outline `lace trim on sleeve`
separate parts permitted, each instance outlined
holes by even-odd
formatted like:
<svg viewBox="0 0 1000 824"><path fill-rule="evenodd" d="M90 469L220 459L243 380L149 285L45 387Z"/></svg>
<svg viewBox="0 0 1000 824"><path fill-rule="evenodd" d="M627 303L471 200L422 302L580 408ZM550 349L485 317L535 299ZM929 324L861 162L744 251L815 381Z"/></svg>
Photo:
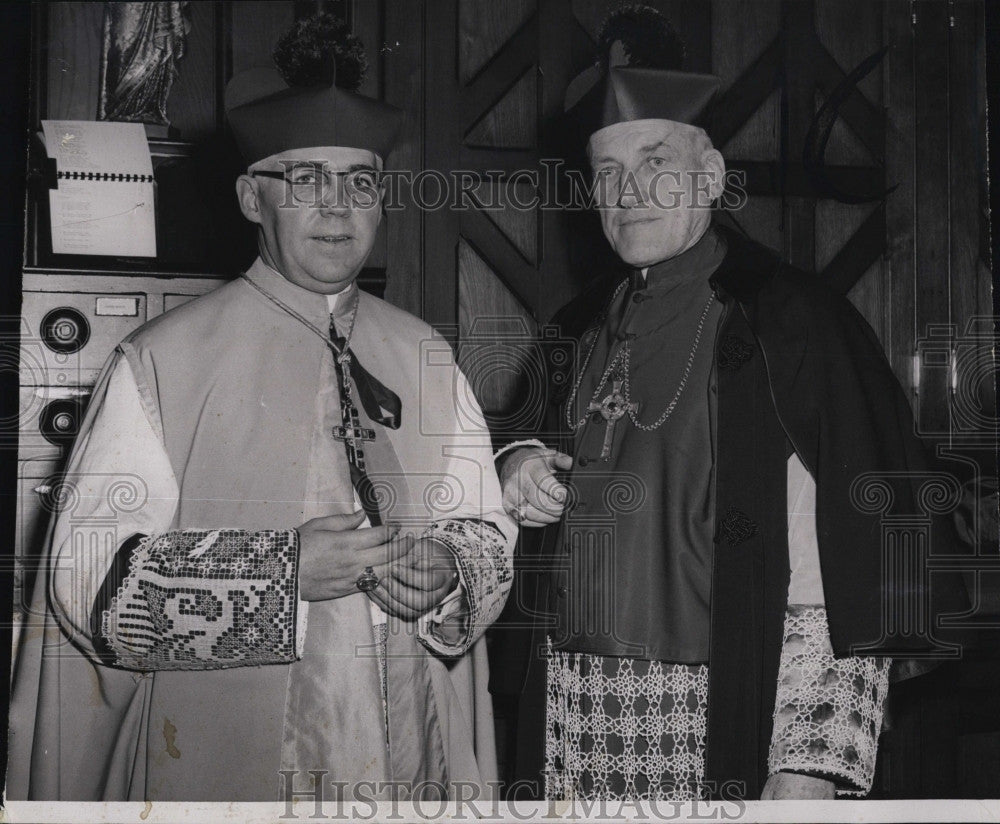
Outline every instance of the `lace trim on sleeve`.
<svg viewBox="0 0 1000 824"><path fill-rule="evenodd" d="M507 453L519 448L526 447L535 447L543 449L548 448L546 444L537 439L531 439L527 440L521 440L510 443L497 450L493 456L494 461Z"/></svg>
<svg viewBox="0 0 1000 824"><path fill-rule="evenodd" d="M786 614L768 769L772 775L780 771L816 775L836 782L838 795L863 796L871 790L888 682L890 659L870 657L834 658L829 637L826 611L823 607L790 605Z"/></svg>
<svg viewBox="0 0 1000 824"><path fill-rule="evenodd" d="M250 532L239 529L175 531L142 540L131 554L128 572L107 609L102 612L101 630L115 665L135 670L205 669L293 662L296 657L298 538L294 530Z"/></svg>
<svg viewBox="0 0 1000 824"><path fill-rule="evenodd" d="M443 655L454 656L463 654L500 615L510 588L513 570L507 539L493 523L476 519L451 519L434 522L424 536L441 542L454 554L459 572L461 589L467 608L457 610L449 609L447 615L438 616L433 612L421 618L418 628L420 640L430 649Z"/></svg>

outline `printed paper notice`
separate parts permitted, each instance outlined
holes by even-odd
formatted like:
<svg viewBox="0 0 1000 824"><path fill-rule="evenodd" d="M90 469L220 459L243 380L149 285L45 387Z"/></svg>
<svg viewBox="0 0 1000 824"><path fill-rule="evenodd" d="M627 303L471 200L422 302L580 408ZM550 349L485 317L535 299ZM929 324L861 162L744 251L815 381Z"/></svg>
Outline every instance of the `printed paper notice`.
<svg viewBox="0 0 1000 824"><path fill-rule="evenodd" d="M44 141L49 158L55 159L57 167L57 188L49 190L53 253L139 257L156 257L153 169L143 124L87 121L42 121Z"/></svg>

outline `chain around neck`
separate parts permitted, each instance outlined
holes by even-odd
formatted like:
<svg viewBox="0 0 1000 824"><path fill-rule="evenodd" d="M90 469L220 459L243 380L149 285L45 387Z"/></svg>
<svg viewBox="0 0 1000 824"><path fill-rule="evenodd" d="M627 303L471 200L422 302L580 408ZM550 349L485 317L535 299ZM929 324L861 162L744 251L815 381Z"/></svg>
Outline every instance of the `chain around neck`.
<svg viewBox="0 0 1000 824"><path fill-rule="evenodd" d="M342 363L349 355L349 348L354 329L360 298L360 289L356 293L351 310L348 331L344 339L344 344L341 348L331 337L329 330L322 330L293 308L243 274L243 280L280 308L303 324L332 348L338 361ZM264 265L279 276L283 277L277 270L265 263Z"/></svg>
<svg viewBox="0 0 1000 824"><path fill-rule="evenodd" d="M642 424L633 410L638 406L632 404L630 388L630 348L628 338L624 341L622 347L610 360L602 375L591 399L595 403L611 375L621 366L623 385L623 394L629 419L637 428L646 431L656 430L668 419L676 407L686 386L700 342L705 322L712 304L716 298L714 292L709 298L701 314L691 350L687 359L685 368L673 398L661 415L652 424ZM585 373L596 347L598 336L595 334L579 372L566 407L566 421L571 430L577 430L586 423L586 414L574 423L572 416L573 407ZM624 280L615 291L608 304L608 311L628 281Z"/></svg>

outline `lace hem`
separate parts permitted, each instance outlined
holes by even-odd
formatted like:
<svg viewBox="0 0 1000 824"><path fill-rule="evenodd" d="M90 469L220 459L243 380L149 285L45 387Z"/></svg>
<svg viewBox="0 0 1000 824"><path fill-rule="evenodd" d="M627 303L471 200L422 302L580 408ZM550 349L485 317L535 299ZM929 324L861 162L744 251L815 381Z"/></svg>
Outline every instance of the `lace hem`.
<svg viewBox="0 0 1000 824"><path fill-rule="evenodd" d="M707 730L708 667L556 651L552 651L550 641L548 657L546 716L545 795L548 799L610 798L684 800L703 797L705 743Z"/></svg>
<svg viewBox="0 0 1000 824"><path fill-rule="evenodd" d="M205 669L293 662L296 658L298 539L295 530L251 532L230 529L224 530L181 530L142 540L129 557L129 570L111 603L102 613L101 631L117 666L138 670Z"/></svg>

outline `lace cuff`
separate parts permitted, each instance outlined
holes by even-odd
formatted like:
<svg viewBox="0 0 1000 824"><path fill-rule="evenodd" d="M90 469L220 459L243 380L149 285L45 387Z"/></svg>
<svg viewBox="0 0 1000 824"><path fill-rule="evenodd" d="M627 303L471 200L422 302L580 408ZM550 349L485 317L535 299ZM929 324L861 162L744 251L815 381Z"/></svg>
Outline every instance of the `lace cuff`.
<svg viewBox="0 0 1000 824"><path fill-rule="evenodd" d="M139 541L128 559L128 570L110 603L101 613L101 632L107 663L134 670L205 669L293 662L296 658L297 588L299 552L298 537L294 530L252 532L228 529L175 531Z"/></svg>
<svg viewBox="0 0 1000 824"><path fill-rule="evenodd" d="M512 579L512 560L507 551L507 539L493 523L476 519L451 519L433 523L424 535L445 544L454 555L459 572L459 582L464 604L457 607L453 599L447 599L434 610L418 620L418 637L429 649L442 655L455 656L463 654L499 616L505 603Z"/></svg>
<svg viewBox="0 0 1000 824"><path fill-rule="evenodd" d="M537 439L531 439L527 440L521 440L510 443L496 451L493 456L494 462L502 456L516 449L524 447L535 447L543 449L548 448L546 444Z"/></svg>
<svg viewBox="0 0 1000 824"><path fill-rule="evenodd" d="M868 657L833 658L825 608L790 604L786 614L768 769L770 775L782 771L814 775L836 782L838 796L864 796L871 790L891 659Z"/></svg>

